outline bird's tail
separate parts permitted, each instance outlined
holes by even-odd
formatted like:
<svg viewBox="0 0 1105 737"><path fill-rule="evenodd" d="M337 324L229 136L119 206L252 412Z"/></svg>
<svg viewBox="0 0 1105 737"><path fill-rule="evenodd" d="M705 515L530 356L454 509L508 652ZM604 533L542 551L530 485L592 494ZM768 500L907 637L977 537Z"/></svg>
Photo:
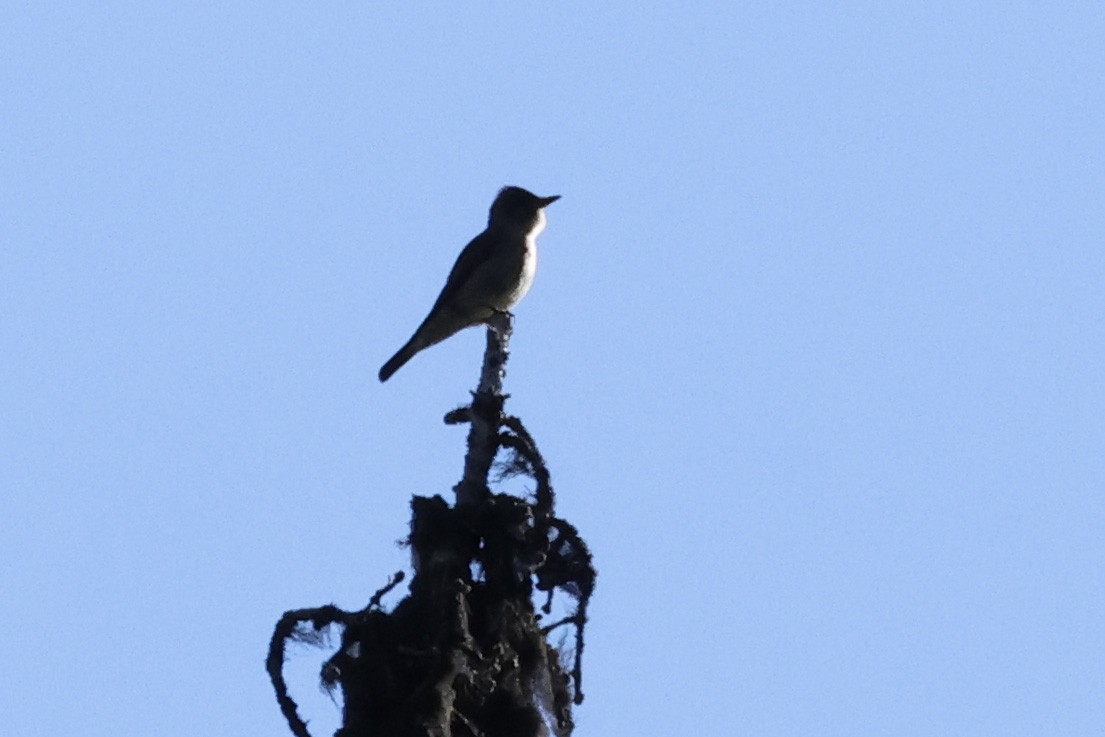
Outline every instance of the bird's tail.
<svg viewBox="0 0 1105 737"><path fill-rule="evenodd" d="M415 332L411 339L380 369L379 376L381 382L385 381L416 354L426 348L435 345L463 329L487 321L483 314L471 315L461 315L451 308L436 306Z"/></svg>
<svg viewBox="0 0 1105 737"><path fill-rule="evenodd" d="M379 372L379 381L384 382L413 357L423 347L415 343L416 336L409 341L391 358L382 367Z"/></svg>

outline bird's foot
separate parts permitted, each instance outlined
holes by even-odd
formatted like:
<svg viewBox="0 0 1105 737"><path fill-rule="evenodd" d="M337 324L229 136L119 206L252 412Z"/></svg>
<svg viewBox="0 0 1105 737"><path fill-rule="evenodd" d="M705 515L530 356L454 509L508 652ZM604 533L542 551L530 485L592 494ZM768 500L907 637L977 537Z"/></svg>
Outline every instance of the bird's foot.
<svg viewBox="0 0 1105 737"><path fill-rule="evenodd" d="M501 335L508 334L512 331L513 320L514 316L510 311L504 310L495 310L491 317L487 319L487 324L498 333Z"/></svg>

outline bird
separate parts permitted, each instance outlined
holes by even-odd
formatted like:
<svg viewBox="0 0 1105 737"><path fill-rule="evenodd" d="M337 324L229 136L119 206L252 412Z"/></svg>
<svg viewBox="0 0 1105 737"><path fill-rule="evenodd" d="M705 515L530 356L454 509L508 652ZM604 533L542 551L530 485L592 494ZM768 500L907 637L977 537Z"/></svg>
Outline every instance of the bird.
<svg viewBox="0 0 1105 737"><path fill-rule="evenodd" d="M488 324L496 317L509 312L530 290L535 276L537 256L537 237L544 230L547 220L543 209L559 199L560 195L540 197L521 187L507 186L499 191L490 208L487 227L464 247L454 265L441 292L427 316L411 337L379 370L379 381L385 382L417 353L450 337L463 329L481 324Z"/></svg>

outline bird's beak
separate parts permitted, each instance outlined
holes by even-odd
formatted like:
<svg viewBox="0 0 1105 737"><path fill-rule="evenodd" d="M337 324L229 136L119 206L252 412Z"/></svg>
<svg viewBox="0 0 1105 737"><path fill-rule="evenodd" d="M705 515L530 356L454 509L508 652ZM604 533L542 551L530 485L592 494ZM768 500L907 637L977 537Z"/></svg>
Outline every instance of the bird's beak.
<svg viewBox="0 0 1105 737"><path fill-rule="evenodd" d="M539 198L538 199L541 208L546 207L561 198L560 194L547 197Z"/></svg>

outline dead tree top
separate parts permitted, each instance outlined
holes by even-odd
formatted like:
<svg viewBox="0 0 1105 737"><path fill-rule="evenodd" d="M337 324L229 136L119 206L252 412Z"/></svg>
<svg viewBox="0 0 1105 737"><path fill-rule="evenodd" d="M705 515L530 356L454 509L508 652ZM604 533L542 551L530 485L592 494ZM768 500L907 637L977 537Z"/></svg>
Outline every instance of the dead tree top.
<svg viewBox="0 0 1105 737"><path fill-rule="evenodd" d="M505 313L488 331L481 379L470 404L446 414L447 424L470 423L464 470L453 506L440 496L412 498L409 544L414 572L407 596L386 612L380 600L405 578L400 572L371 597L365 609L349 612L332 605L287 611L276 625L266 663L283 714L296 737L311 737L282 676L288 641L316 642L331 624L342 627L340 648L322 667L321 683L329 689L340 687L344 698L343 724L336 737L405 736L537 737L544 734L569 735L573 727L571 705L582 703L582 658L587 606L596 580L590 552L574 526L554 514L555 496L544 459L520 419L505 414L502 387L513 320ZM500 476L526 476L534 482L531 499L491 491L489 478L498 456ZM574 601L571 614L555 622L544 622L557 589ZM548 643L549 632L568 624L574 626L574 647L564 653ZM535 589L546 595L539 612L534 603Z"/></svg>

